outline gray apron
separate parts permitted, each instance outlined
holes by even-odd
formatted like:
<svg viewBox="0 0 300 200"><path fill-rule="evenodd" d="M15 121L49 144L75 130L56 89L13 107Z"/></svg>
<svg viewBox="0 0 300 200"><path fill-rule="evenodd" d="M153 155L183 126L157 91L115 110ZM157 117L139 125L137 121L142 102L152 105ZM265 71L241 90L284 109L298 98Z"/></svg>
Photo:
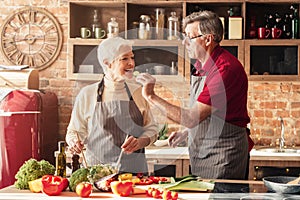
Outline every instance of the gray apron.
<svg viewBox="0 0 300 200"><path fill-rule="evenodd" d="M89 165L104 164L115 164L117 161L121 151L121 146L125 140L127 134L131 135L137 138L141 136L144 132L143 125L143 116L135 103L131 95L127 85L125 82L125 87L130 100L126 101L116 100L108 102L102 102L102 96L104 85L103 80L99 83L98 90L97 103L95 109L94 115L92 120L93 124L92 130L87 139L86 159ZM120 172L140 173L146 173L148 172L145 155L145 148L136 151L130 154L123 153L121 163Z"/></svg>
<svg viewBox="0 0 300 200"><path fill-rule="evenodd" d="M246 129L241 127L236 126L226 122L222 119L214 115L211 115L196 126L190 130L189 139L189 152L192 174L205 178L235 179L244 179L247 167L248 143ZM206 80L206 76L191 76L191 95L190 101L191 105L195 102L202 91Z"/></svg>

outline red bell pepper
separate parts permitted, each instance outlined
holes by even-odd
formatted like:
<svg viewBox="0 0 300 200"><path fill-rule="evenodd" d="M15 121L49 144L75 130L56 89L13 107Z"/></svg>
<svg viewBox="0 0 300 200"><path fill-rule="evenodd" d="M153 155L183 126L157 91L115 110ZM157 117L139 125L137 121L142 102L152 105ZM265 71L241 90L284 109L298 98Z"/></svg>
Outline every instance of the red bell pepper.
<svg viewBox="0 0 300 200"><path fill-rule="evenodd" d="M50 196L55 196L60 194L65 188L66 187L65 183L64 178L63 178L59 176L48 175L44 175L42 178L42 192Z"/></svg>

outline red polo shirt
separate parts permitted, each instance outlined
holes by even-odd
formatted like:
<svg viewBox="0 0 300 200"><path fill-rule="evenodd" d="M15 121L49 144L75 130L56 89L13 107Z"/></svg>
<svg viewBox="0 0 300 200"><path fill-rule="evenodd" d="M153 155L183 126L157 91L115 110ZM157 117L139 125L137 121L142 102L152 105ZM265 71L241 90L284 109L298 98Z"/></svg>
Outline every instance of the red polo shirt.
<svg viewBox="0 0 300 200"><path fill-rule="evenodd" d="M227 51L219 46L217 46L213 51L209 60L199 70L199 63L196 64L196 69L197 67L201 76L206 76L205 84L203 90L198 97L198 101L211 106L217 108L215 114L223 119L227 122L241 127L245 127L251 121L248 115L247 106L248 78L242 65L237 58Z"/></svg>

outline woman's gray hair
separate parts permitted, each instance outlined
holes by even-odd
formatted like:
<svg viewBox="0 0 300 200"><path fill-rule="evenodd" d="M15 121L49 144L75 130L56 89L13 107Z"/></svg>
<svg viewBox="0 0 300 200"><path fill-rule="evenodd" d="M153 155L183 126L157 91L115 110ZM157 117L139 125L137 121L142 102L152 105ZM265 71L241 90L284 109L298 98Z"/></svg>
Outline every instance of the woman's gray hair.
<svg viewBox="0 0 300 200"><path fill-rule="evenodd" d="M223 38L223 25L218 15L212 11L204 10L203 11L195 12L187 16L183 19L183 30L186 28L187 24L188 24L199 21L199 30L200 30L202 34L210 34L214 35L214 41L218 43L220 43Z"/></svg>

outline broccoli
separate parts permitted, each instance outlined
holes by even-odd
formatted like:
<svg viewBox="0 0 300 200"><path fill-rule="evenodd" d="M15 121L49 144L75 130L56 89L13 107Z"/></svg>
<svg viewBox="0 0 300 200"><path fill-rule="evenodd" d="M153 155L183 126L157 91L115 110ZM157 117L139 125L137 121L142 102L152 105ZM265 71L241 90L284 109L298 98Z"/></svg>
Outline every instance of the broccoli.
<svg viewBox="0 0 300 200"><path fill-rule="evenodd" d="M111 174L116 173L116 171L112 166L104 164L100 164L85 168L81 168L72 173L70 178L69 181L69 187L70 191L75 191L77 184L78 184L85 181L93 183L101 178Z"/></svg>
<svg viewBox="0 0 300 200"><path fill-rule="evenodd" d="M19 168L19 170L15 176L16 180L17 179L14 184L16 188L21 189L29 189L29 187L28 182L40 178L44 175L48 174L52 174L52 176L55 172L55 167L47 161L44 160L38 161L35 159L32 158L28 160Z"/></svg>
<svg viewBox="0 0 300 200"><path fill-rule="evenodd" d="M69 187L70 191L75 191L75 189L77 185L78 184L82 182L89 181L88 178L89 173L89 169L87 168L79 168L79 169L75 171L75 172L71 174L69 181Z"/></svg>

